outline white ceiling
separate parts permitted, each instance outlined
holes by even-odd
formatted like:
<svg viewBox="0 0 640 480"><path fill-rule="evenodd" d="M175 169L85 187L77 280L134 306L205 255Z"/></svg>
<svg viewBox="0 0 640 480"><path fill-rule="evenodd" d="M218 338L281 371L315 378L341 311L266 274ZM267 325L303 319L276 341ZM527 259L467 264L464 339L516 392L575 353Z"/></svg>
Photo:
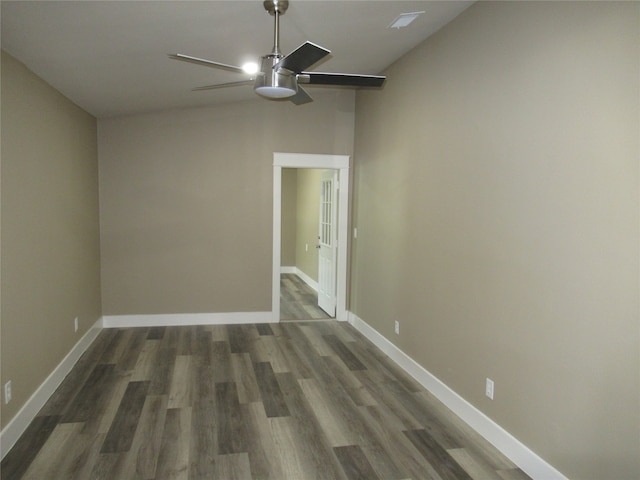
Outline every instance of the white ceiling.
<svg viewBox="0 0 640 480"><path fill-rule="evenodd" d="M248 0L220 1L161 1L147 0L125 1L1 1L2 48L80 106L98 118L175 108L201 106L256 98L250 85L192 93L192 87L245 79L239 74L169 59L168 53L181 53L237 66L271 52L273 45L273 18L264 9L262 1ZM281 18L281 49L286 54L307 40L332 50L332 56L309 70L349 73L377 74L459 14L473 2L469 1L291 0L288 11ZM398 14L423 10L427 12L408 27L401 29L386 28ZM312 96L318 87L309 86L307 90Z"/></svg>

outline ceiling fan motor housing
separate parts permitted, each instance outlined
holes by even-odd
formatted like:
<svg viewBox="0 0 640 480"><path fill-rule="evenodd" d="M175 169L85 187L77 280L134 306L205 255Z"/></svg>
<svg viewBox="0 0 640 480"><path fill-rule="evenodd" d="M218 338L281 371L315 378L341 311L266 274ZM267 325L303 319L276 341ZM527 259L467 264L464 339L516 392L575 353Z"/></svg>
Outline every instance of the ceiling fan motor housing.
<svg viewBox="0 0 640 480"><path fill-rule="evenodd" d="M296 94L297 88L295 76L287 70L282 68L274 69L274 66L284 57L279 54L271 54L262 57L261 72L265 73L257 76L255 82L255 91L259 94L269 98L286 98Z"/></svg>

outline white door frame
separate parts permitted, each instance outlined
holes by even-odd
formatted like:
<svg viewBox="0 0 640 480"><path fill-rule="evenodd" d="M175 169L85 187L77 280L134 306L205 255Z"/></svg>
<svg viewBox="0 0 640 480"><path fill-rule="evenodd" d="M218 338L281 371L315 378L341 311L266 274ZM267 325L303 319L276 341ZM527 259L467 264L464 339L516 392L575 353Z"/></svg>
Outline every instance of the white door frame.
<svg viewBox="0 0 640 480"><path fill-rule="evenodd" d="M346 295L348 228L349 172L350 155L337 155L285 153L274 152L273 195L273 257L272 280L272 313L273 323L280 322L280 286L281 240L281 208L282 168L334 169L338 171L338 182L339 186L338 197L338 248L336 290L336 319L340 321L347 321Z"/></svg>

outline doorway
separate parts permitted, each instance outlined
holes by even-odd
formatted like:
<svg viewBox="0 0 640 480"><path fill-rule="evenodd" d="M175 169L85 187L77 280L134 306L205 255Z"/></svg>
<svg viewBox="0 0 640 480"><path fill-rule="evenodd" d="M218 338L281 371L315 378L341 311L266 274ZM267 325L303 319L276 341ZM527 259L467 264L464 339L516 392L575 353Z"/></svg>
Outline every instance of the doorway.
<svg viewBox="0 0 640 480"><path fill-rule="evenodd" d="M282 187L282 170L286 168L331 170L335 172L335 180L337 232L335 246L335 319L343 321L347 319L346 304L346 287L348 222L347 224L349 189L349 156L341 155L274 153L274 173L273 230L272 317L274 322L280 322L281 271ZM317 244L312 247L316 248Z"/></svg>
<svg viewBox="0 0 640 480"><path fill-rule="evenodd" d="M337 192L334 188L337 178L337 170L282 168L281 201L281 265L280 320L314 320L335 318L335 295L336 285L335 250L337 227Z"/></svg>

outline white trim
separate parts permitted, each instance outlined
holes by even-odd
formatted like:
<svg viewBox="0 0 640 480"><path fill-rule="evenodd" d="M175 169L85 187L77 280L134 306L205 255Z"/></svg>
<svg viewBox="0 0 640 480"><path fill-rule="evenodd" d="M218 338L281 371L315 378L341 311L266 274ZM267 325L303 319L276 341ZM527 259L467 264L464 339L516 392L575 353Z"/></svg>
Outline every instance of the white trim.
<svg viewBox="0 0 640 480"><path fill-rule="evenodd" d="M79 340L32 395L0 433L0 454L2 459L10 451L40 410L54 393L82 355L89 347L97 337L102 329L102 319L99 319Z"/></svg>
<svg viewBox="0 0 640 480"><path fill-rule="evenodd" d="M317 292L318 290L318 282L315 281L305 273L297 267L293 266L284 266L280 268L280 274L294 274L300 278L303 281L311 288Z"/></svg>
<svg viewBox="0 0 640 480"><path fill-rule="evenodd" d="M338 193L339 203L338 207L339 211L338 216L338 250L336 288L336 320L341 321L348 321L347 300L347 259L349 234L348 227L349 197L349 186L350 184L348 168L341 168L338 173L339 188ZM346 157L348 166L349 157Z"/></svg>
<svg viewBox="0 0 640 480"><path fill-rule="evenodd" d="M318 290L318 282L314 280L297 267L296 269L295 274L311 288L317 292Z"/></svg>
<svg viewBox="0 0 640 480"><path fill-rule="evenodd" d="M415 361L385 337L352 312L348 312L348 321L352 325L417 381L478 433L486 439L527 474L535 480L568 480L565 476L537 455L509 433Z"/></svg>
<svg viewBox="0 0 640 480"><path fill-rule="evenodd" d="M272 267L272 321L275 323L280 321L280 276L276 273L281 262L281 246L282 224L281 218L282 200L282 167L274 164L273 183L273 211L272 246L273 250L272 257L273 266Z"/></svg>
<svg viewBox="0 0 640 480"><path fill-rule="evenodd" d="M343 155L317 154L293 153L288 153L274 152L274 166L278 166L284 168L299 168L322 169L340 169L349 168L349 155Z"/></svg>
<svg viewBox="0 0 640 480"><path fill-rule="evenodd" d="M110 328L172 326L217 325L267 323L271 322L271 312L229 312L225 313L206 313L184 314L153 314L131 315L107 315L103 317L103 328Z"/></svg>
<svg viewBox="0 0 640 480"><path fill-rule="evenodd" d="M280 322L280 281L279 277L281 257L281 204L282 168L299 168L332 169L338 170L339 192L337 281L336 286L336 319L340 321L348 320L346 305L347 260L348 238L349 184L349 169L350 155L336 155L285 153L274 152L273 194L273 224L272 311L272 322Z"/></svg>

